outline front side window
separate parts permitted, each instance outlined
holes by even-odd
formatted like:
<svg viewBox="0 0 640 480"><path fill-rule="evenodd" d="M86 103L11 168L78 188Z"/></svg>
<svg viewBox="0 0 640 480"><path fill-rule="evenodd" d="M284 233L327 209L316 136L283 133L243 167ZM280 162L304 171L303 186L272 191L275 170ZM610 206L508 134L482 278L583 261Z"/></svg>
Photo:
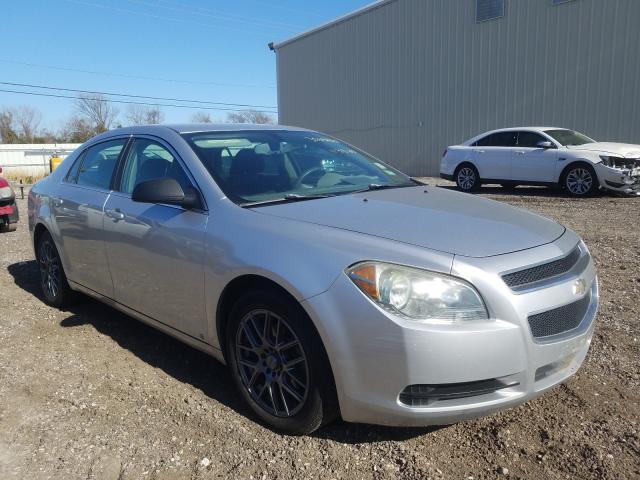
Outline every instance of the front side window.
<svg viewBox="0 0 640 480"><path fill-rule="evenodd" d="M517 138L517 132L511 131L506 132L499 132L491 134L479 140L474 144L475 146L496 147L515 147Z"/></svg>
<svg viewBox="0 0 640 480"><path fill-rule="evenodd" d="M563 146L574 146L587 144L596 142L592 139L581 133L572 130L564 129L557 129L555 130L546 130L545 133L550 136Z"/></svg>
<svg viewBox="0 0 640 480"><path fill-rule="evenodd" d="M147 139L141 138L134 140L127 158L122 175L120 191L130 195L138 184L147 181L162 178L172 178L176 180L185 191L191 184L181 166L172 153L160 143Z"/></svg>
<svg viewBox="0 0 640 480"><path fill-rule="evenodd" d="M109 189L114 171L119 157L126 143L127 139L119 139L101 143L90 147L83 155L81 159L77 162L78 168L74 165L71 170L67 179L71 183L104 189Z"/></svg>
<svg viewBox="0 0 640 480"><path fill-rule="evenodd" d="M314 132L298 131L259 131L189 133L183 135L214 179L229 198L239 204L289 200L302 198L346 194L369 188L389 188L417 185L410 178L389 166L338 140Z"/></svg>
<svg viewBox="0 0 640 480"><path fill-rule="evenodd" d="M518 135L518 146L524 148L539 148L537 143L546 141L548 140L535 132L521 131Z"/></svg>

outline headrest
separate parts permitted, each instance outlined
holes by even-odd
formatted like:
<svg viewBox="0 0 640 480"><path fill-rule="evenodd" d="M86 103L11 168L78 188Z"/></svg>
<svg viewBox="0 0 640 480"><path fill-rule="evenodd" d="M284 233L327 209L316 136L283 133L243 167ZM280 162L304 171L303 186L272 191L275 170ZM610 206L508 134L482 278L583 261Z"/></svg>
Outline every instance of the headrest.
<svg viewBox="0 0 640 480"><path fill-rule="evenodd" d="M233 159L230 170L231 175L250 175L263 172L264 168L264 157L261 155L257 155L254 150L247 148L239 151Z"/></svg>

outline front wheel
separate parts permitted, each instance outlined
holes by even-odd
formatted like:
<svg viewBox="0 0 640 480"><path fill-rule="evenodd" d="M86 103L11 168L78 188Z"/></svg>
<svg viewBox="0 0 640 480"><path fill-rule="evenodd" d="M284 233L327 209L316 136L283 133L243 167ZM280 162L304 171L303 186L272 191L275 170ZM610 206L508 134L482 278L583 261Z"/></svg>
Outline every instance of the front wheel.
<svg viewBox="0 0 640 480"><path fill-rule="evenodd" d="M468 192L475 191L479 189L481 185L478 171L474 166L470 165L462 165L456 170L455 177L456 183L458 188L463 191Z"/></svg>
<svg viewBox="0 0 640 480"><path fill-rule="evenodd" d="M593 168L589 165L577 164L579 165L570 166L564 174L563 177L562 185L570 195L578 197L584 197L593 195L598 189L598 182L596 174Z"/></svg>
<svg viewBox="0 0 640 480"><path fill-rule="evenodd" d="M12 223L14 224L8 223L3 223L1 224L0 225L0 232L4 233L9 232L15 232L17 229L17 223Z"/></svg>
<svg viewBox="0 0 640 480"><path fill-rule="evenodd" d="M226 334L226 353L232 376L245 401L260 419L272 429L288 434L299 435L307 434L334 419L337 414L337 403L335 399L335 389L328 360L315 330L301 307L276 292L250 292L238 300L232 310Z"/></svg>

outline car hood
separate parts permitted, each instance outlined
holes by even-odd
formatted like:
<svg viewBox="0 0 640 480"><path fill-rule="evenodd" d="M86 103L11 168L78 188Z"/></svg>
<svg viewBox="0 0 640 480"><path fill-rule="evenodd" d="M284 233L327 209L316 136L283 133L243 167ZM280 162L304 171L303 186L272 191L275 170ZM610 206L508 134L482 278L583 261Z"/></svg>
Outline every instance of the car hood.
<svg viewBox="0 0 640 480"><path fill-rule="evenodd" d="M640 145L608 142L597 142L595 143L566 147L572 150L590 151L627 158L640 158Z"/></svg>
<svg viewBox="0 0 640 480"><path fill-rule="evenodd" d="M493 256L531 248L552 242L564 234L565 228L557 223L538 215L478 196L456 192L441 188L423 186L374 191L299 202L257 207L254 212L362 233L452 254L473 257Z"/></svg>

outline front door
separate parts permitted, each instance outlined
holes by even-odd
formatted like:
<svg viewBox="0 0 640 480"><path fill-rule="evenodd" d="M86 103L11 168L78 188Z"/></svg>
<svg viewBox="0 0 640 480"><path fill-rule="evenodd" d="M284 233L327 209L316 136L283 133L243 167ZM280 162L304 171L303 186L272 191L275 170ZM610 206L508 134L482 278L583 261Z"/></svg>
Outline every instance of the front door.
<svg viewBox="0 0 640 480"><path fill-rule="evenodd" d="M109 196L112 179L119 157L127 141L126 138L107 141L92 146L79 156L64 180L59 184L56 194L52 199L52 211L59 234L60 250L64 257L65 273L70 280L108 297L113 296L113 286L108 266L103 237L103 208Z"/></svg>
<svg viewBox="0 0 640 480"><path fill-rule="evenodd" d="M186 210L179 206L133 202L130 195L137 184L156 178L171 177L177 180L185 190L193 185L173 150L167 145L153 139L136 138L131 145L116 189L109 198L105 207L105 236L108 260L114 283L116 301L128 307L200 340L205 340L206 330L204 295L204 234L208 218L207 212Z"/></svg>
<svg viewBox="0 0 640 480"><path fill-rule="evenodd" d="M554 181L557 166L558 152L557 148L542 148L538 147L539 142L550 141L536 132L521 131L518 135L518 142L517 146L514 150L514 155L512 165L512 172L514 180L545 183Z"/></svg>

